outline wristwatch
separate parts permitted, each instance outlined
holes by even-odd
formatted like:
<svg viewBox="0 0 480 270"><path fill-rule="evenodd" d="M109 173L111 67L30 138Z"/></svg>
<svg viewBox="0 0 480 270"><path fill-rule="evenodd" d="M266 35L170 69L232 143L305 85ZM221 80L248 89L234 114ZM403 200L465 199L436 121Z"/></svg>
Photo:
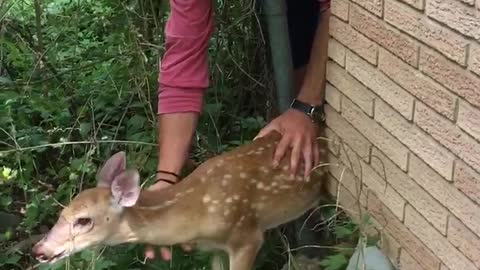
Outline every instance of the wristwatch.
<svg viewBox="0 0 480 270"><path fill-rule="evenodd" d="M290 108L300 111L306 114L313 122L318 123L323 123L325 120L325 116L323 104L321 105L312 105L301 101L296 99L293 99L292 104L291 102Z"/></svg>

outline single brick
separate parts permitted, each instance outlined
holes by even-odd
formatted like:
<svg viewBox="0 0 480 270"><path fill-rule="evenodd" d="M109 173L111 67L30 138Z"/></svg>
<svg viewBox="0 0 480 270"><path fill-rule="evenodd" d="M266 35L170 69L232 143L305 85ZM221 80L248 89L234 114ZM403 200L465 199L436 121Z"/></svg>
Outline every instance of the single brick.
<svg viewBox="0 0 480 270"><path fill-rule="evenodd" d="M404 270L428 270L426 269L425 269L409 254L407 250L403 249L402 249L400 254L399 267L400 265L399 269Z"/></svg>
<svg viewBox="0 0 480 270"><path fill-rule="evenodd" d="M368 165L364 162L362 162L362 180L367 186L392 212L399 220L403 220L404 207L406 202L391 186L386 184L385 180L381 177Z"/></svg>
<svg viewBox="0 0 480 270"><path fill-rule="evenodd" d="M411 120L413 116L413 111L414 97L391 80L383 73L354 54L347 51L346 62L346 70L362 83L370 89L403 115L406 119Z"/></svg>
<svg viewBox="0 0 480 270"><path fill-rule="evenodd" d="M346 0L334 0L336 1L331 1L331 5L330 9L332 14L345 21L348 21L349 7L349 2Z"/></svg>
<svg viewBox="0 0 480 270"><path fill-rule="evenodd" d="M420 70L429 76L448 88L455 93L463 97L472 104L480 107L480 91L478 91L480 83L480 78L449 61L444 57L430 49L422 47L420 51L420 55L419 66Z"/></svg>
<svg viewBox="0 0 480 270"><path fill-rule="evenodd" d="M340 139L337 134L328 127L326 127L325 130L325 137L328 138L328 148L331 153L335 156L338 156L339 152L339 148L338 144L340 143Z"/></svg>
<svg viewBox="0 0 480 270"><path fill-rule="evenodd" d="M329 189L330 193L337 198L338 205L341 205L343 210L352 218L354 222L360 222L362 214L366 213L366 209L362 205L361 201L358 197L354 195L343 186L338 184L340 179L336 179L332 174L331 181L333 184ZM360 205L358 204L360 200ZM360 207L361 213L359 210Z"/></svg>
<svg viewBox="0 0 480 270"><path fill-rule="evenodd" d="M345 67L346 48L340 43L331 37L329 40L328 47L328 56L334 61L340 65L340 66Z"/></svg>
<svg viewBox="0 0 480 270"><path fill-rule="evenodd" d="M480 109L472 106L468 103L460 99L459 104L459 109L457 123L459 127L460 127L472 136L478 140L480 140Z"/></svg>
<svg viewBox="0 0 480 270"><path fill-rule="evenodd" d="M417 66L418 58L419 45L411 38L392 27L382 20L372 15L356 5L352 4L350 11L350 23L352 27L391 52L413 66Z"/></svg>
<svg viewBox="0 0 480 270"><path fill-rule="evenodd" d="M326 125L330 128L347 144L358 154L363 157L368 156L370 152L371 143L359 132L339 114L329 106L327 105L325 106L326 120Z"/></svg>
<svg viewBox="0 0 480 270"><path fill-rule="evenodd" d="M387 232L398 241L403 248L408 250L408 251L423 268L428 269L438 269L440 265L440 260L427 248L425 244L418 239L402 222L397 219L393 213L385 207L377 197L373 194L369 194L368 199L368 204L367 204L369 213L380 223L380 227Z"/></svg>
<svg viewBox="0 0 480 270"><path fill-rule="evenodd" d="M471 168L467 165L461 161L455 161L454 178L454 185L474 201L480 204L480 174L476 172Z"/></svg>
<svg viewBox="0 0 480 270"><path fill-rule="evenodd" d="M333 164L339 164L330 166L329 170L332 175L340 182L342 186L348 190L349 192L357 197L360 192L362 192L361 188L361 184L359 180L349 168L345 164L343 161L335 157L329 157L329 162Z"/></svg>
<svg viewBox="0 0 480 270"><path fill-rule="evenodd" d="M380 247L382 251L386 254L393 266L398 268L399 264L399 259L401 247L400 243L387 233L382 233L382 240L380 244Z"/></svg>
<svg viewBox="0 0 480 270"><path fill-rule="evenodd" d="M381 0L353 0L351 1L361 6L370 12L374 14L379 17L382 17L383 3L383 1Z"/></svg>
<svg viewBox="0 0 480 270"><path fill-rule="evenodd" d="M448 232L447 237L450 242L456 247L466 256L480 269L480 238L469 230L464 224L455 217L451 216L449 220Z"/></svg>
<svg viewBox="0 0 480 270"><path fill-rule="evenodd" d="M341 107L341 98L342 94L333 86L331 84L327 83L326 85L325 92L325 99L328 103L333 108L337 111L340 111Z"/></svg>
<svg viewBox="0 0 480 270"><path fill-rule="evenodd" d="M417 102L416 104L415 111L414 122L422 129L431 135L435 139L475 169L480 171L480 146L478 142L451 122L435 112L424 104Z"/></svg>
<svg viewBox="0 0 480 270"><path fill-rule="evenodd" d="M460 191L451 184L443 180L443 178L434 171L419 158L414 155L410 155L409 175L435 198L440 202L464 223L468 227L475 233L480 236L480 210L480 206L471 201L464 193Z"/></svg>
<svg viewBox="0 0 480 270"><path fill-rule="evenodd" d="M476 43L471 43L470 48L470 52L469 59L470 57L469 69L474 73L480 76L480 44Z"/></svg>
<svg viewBox="0 0 480 270"><path fill-rule="evenodd" d="M371 165L381 177L385 179L394 189L432 224L442 233L446 235L447 227L447 219L449 211L436 200L411 178L391 161L380 151L374 147L372 149Z"/></svg>
<svg viewBox="0 0 480 270"><path fill-rule="evenodd" d="M480 16L473 6L471 7L457 1L433 0L426 1L425 11L428 16L442 23L466 36L473 38L480 41Z"/></svg>
<svg viewBox="0 0 480 270"><path fill-rule="evenodd" d="M377 60L377 55L378 47L375 43L364 36L350 26L348 24L333 16L331 16L329 26L330 24L330 34L338 41L353 51L357 53L366 60L372 64L376 64Z"/></svg>
<svg viewBox="0 0 480 270"><path fill-rule="evenodd" d="M473 263L469 260L458 250L443 236L436 230L417 212L411 206L407 205L405 211L405 224L412 232L415 235L431 249L438 258L440 258L445 265L452 269L473 270L478 270Z"/></svg>
<svg viewBox="0 0 480 270"><path fill-rule="evenodd" d="M446 149L418 127L406 120L389 106L385 103L380 101L375 101L375 120L404 144L414 153L418 155L443 176L448 180L452 180L454 155ZM386 153L388 157L391 154ZM417 101L417 107L419 106Z"/></svg>
<svg viewBox="0 0 480 270"><path fill-rule="evenodd" d="M340 148L340 153L339 157L341 161L345 166L346 168L351 169L356 178L361 178L362 165L361 164L361 159L365 160L368 162L369 161L368 157L360 157L349 145L345 144L343 144Z"/></svg>
<svg viewBox="0 0 480 270"><path fill-rule="evenodd" d="M386 21L394 25L394 26L434 48L438 50L451 59L462 65L466 65L466 58L468 43L461 35L457 34L450 30L431 20L418 11L409 6L394 0L385 0L384 17Z"/></svg>
<svg viewBox="0 0 480 270"><path fill-rule="evenodd" d="M408 149L377 123L366 115L355 105L347 98L343 98L342 103L342 116L349 122L374 145L380 149L385 153L397 164L403 169L406 170L408 154Z"/></svg>
<svg viewBox="0 0 480 270"><path fill-rule="evenodd" d="M370 116L373 116L373 103L375 96L373 93L353 77L345 70L338 65L331 61L327 62L327 70L326 74L327 80L346 96L352 100L357 105L366 113Z"/></svg>
<svg viewBox="0 0 480 270"><path fill-rule="evenodd" d="M379 54L379 69L413 95L450 119L454 118L455 109L457 97L450 92L445 88L427 76L423 75L417 70L407 64L384 49L380 49Z"/></svg>

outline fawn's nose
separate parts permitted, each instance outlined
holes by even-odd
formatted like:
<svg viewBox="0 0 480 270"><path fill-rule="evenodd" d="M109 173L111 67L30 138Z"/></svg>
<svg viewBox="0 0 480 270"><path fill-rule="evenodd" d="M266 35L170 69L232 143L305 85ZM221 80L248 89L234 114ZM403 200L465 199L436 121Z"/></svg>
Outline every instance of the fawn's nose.
<svg viewBox="0 0 480 270"><path fill-rule="evenodd" d="M43 240L39 242L32 248L32 254L35 258L36 259L41 262L44 262L49 260L49 257L46 252L43 244Z"/></svg>

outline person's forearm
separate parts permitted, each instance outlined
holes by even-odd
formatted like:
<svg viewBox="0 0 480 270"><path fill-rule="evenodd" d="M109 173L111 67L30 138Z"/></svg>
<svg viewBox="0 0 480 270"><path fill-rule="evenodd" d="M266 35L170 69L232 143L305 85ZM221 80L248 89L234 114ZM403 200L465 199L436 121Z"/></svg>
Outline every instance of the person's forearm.
<svg viewBox="0 0 480 270"><path fill-rule="evenodd" d="M199 114L192 112L187 112L183 113L175 113L159 115L158 132L159 136L158 140L159 148L159 161L157 170L162 170L180 174L187 158L193 136L197 125ZM161 175L161 177L172 179L167 175Z"/></svg>
<svg viewBox="0 0 480 270"><path fill-rule="evenodd" d="M300 100L312 104L322 104L324 100L325 74L326 74L326 64L328 57L328 53L329 25L330 9L327 9L321 14L312 47L310 59L307 68L305 77L300 91L297 97Z"/></svg>
<svg viewBox="0 0 480 270"><path fill-rule="evenodd" d="M158 108L158 133L159 153L157 170L161 170L179 174L186 161L192 140L202 108L203 96L209 84L208 75L208 44L213 28L213 8L211 0L170 0L171 12L165 29L166 39L166 51L161 62L159 81ZM171 175L159 173L157 177L176 181Z"/></svg>

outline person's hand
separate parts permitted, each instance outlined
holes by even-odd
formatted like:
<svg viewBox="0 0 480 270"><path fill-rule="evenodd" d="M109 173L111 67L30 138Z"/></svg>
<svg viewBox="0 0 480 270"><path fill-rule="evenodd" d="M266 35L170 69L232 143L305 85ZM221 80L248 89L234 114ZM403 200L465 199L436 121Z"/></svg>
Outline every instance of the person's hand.
<svg viewBox="0 0 480 270"><path fill-rule="evenodd" d="M171 260L172 256L172 254L170 248L162 246L161 248L160 246L160 255L163 260L167 261ZM158 190L169 186L172 185L163 181L159 181L154 184L147 189L152 190ZM145 258L148 259L154 259L155 257L155 252L153 247L149 245L146 246L145 254ZM192 250L192 246L191 245L183 244L185 245L181 245L183 249L183 250L188 251L187 252Z"/></svg>
<svg viewBox="0 0 480 270"><path fill-rule="evenodd" d="M300 158L303 157L304 165L304 176L308 177L312 168L319 162L319 153L316 140L317 130L316 126L307 115L293 109L289 109L281 115L273 120L261 130L254 140L265 135L274 130L280 133L282 138L275 149L272 166L277 167L280 161L284 156L288 148L292 148L290 164L290 172L292 175L296 175L298 166L300 162Z"/></svg>

